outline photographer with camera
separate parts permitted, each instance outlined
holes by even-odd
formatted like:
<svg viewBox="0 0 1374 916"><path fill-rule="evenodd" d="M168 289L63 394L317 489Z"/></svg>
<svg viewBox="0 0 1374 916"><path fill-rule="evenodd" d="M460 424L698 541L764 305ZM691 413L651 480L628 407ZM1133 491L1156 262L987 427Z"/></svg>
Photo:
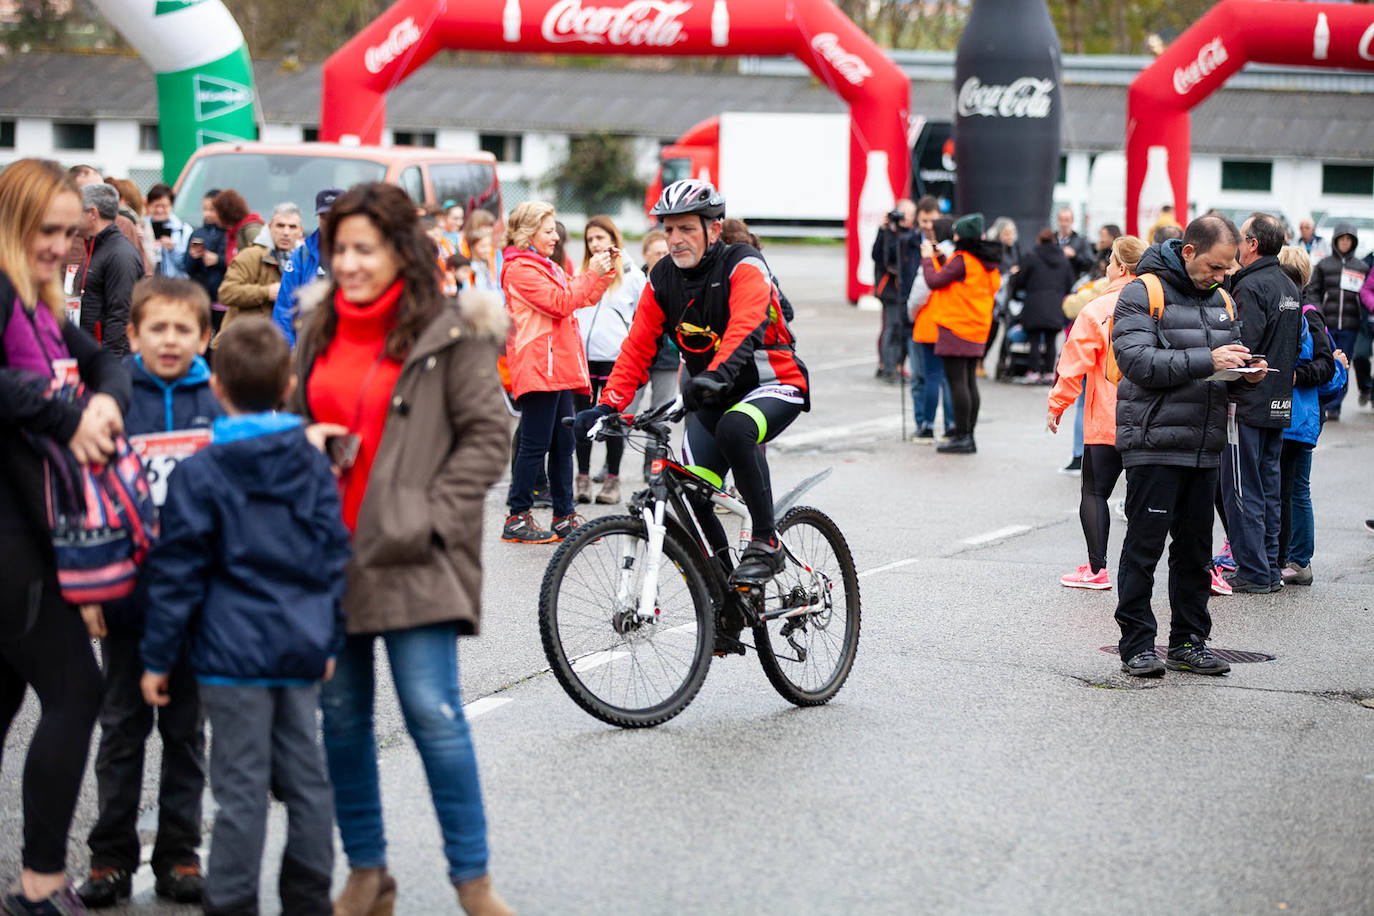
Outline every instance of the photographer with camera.
<svg viewBox="0 0 1374 916"><path fill-rule="evenodd" d="M906 298L902 291L902 283L904 252L915 247L914 234L916 206L912 200L903 198L897 201L895 208L885 216L871 251L875 266L874 294L882 304L882 318L878 343L879 365L876 376L894 385L902 382L901 367L907 353L907 341L911 336L911 327L905 306Z"/></svg>

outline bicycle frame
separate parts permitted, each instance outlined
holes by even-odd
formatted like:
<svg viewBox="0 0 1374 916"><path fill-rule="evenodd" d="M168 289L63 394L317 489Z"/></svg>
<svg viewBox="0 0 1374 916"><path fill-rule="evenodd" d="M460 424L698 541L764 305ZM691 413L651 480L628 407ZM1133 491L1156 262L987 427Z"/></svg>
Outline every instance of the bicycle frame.
<svg viewBox="0 0 1374 916"><path fill-rule="evenodd" d="M681 539L702 549L704 565L711 570L713 595L718 595L717 606L723 609L730 596L742 594L730 587L729 541L712 508L718 506L747 521L751 518L745 503L687 469L672 457L669 423L680 420L684 412L680 398L635 417L621 416L609 427L604 416L586 434L593 439L619 435L630 441L631 432L644 433L648 488L631 498L629 509L643 520L648 540L647 565L636 600L632 600L635 553L633 545L626 544L616 602L625 610L635 606L639 624L657 622L656 600L665 539L670 526ZM829 584L815 581L818 573L798 557L780 536L780 541L788 557L812 577L814 591L789 598L777 614L762 615L762 590L745 589L754 600L738 600L747 624L756 625L764 619L796 616L822 609L828 600ZM826 469L802 481L775 503L775 515L780 517L805 493L829 477L833 469ZM741 531L741 540L748 540L748 528Z"/></svg>

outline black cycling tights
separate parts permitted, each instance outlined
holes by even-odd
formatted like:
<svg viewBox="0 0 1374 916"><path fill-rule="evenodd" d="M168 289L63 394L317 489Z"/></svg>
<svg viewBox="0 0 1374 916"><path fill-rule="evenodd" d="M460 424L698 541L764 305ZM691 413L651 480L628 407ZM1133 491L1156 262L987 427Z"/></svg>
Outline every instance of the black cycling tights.
<svg viewBox="0 0 1374 916"><path fill-rule="evenodd" d="M688 415L683 446L684 463L718 483L728 471L733 471L735 483L750 512L752 538L770 538L776 533L769 471L762 444L772 439L795 420L802 410L804 400L794 386L774 385L756 389L735 405L725 409L701 408Z"/></svg>
<svg viewBox="0 0 1374 916"><path fill-rule="evenodd" d="M1090 566L1094 574L1105 568L1110 524L1109 498L1122 472L1122 458L1114 445L1089 444L1084 446L1084 453L1082 457L1080 518L1087 546Z"/></svg>
<svg viewBox="0 0 1374 916"><path fill-rule="evenodd" d="M953 357L945 356L943 362L946 377L949 382L953 404L955 424L954 436L959 437L973 434L976 426L981 402L977 384L976 369L983 359L979 357Z"/></svg>
<svg viewBox="0 0 1374 916"><path fill-rule="evenodd" d="M0 607L0 746L24 698L27 686L32 686L41 704L41 715L29 744L22 785L24 846L22 856L23 866L39 873L57 873L65 870L68 835L88 753L89 741L102 701L103 683L87 632L76 609L59 599L55 576L49 566L41 600L31 613L23 588L9 574L0 573L4 607ZM15 548L23 557L13 571L36 569L45 561L23 538L4 533L0 545ZM15 551L6 551L7 564L17 556Z"/></svg>

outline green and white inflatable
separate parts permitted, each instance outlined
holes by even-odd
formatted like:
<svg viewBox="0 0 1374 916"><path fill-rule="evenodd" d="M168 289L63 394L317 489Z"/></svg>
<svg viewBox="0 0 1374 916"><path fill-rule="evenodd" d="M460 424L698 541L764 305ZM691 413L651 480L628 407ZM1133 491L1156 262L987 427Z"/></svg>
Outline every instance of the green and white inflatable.
<svg viewBox="0 0 1374 916"><path fill-rule="evenodd" d="M159 104L159 133L164 160L163 177L169 184L176 179L188 158L200 147L210 143L257 139L255 92L250 59L241 30L221 0L92 0L94 5L148 63L156 76Z"/></svg>

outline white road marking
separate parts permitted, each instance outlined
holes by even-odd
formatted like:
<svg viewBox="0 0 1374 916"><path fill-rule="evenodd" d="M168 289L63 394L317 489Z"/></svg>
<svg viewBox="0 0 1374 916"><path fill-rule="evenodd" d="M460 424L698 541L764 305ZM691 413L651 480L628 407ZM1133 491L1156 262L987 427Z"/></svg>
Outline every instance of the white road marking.
<svg viewBox="0 0 1374 916"><path fill-rule="evenodd" d="M862 357L854 357L813 365L808 362L807 367L810 372L819 372L850 368L875 364L875 357L871 355Z"/></svg>
<svg viewBox="0 0 1374 916"><path fill-rule="evenodd" d="M465 718L470 720L512 702L510 698L487 696L464 705L463 710Z"/></svg>
<svg viewBox="0 0 1374 916"><path fill-rule="evenodd" d="M871 575L892 570L913 564L919 561L919 557L910 557L868 570L857 573L857 578L862 578Z"/></svg>
<svg viewBox="0 0 1374 916"><path fill-rule="evenodd" d="M623 651L606 650L585 656L573 663L572 667L575 672L580 673L603 665L630 654Z"/></svg>
<svg viewBox="0 0 1374 916"><path fill-rule="evenodd" d="M789 430L773 442L769 443L769 448L786 451L810 447L836 439L846 439L850 440L887 434L900 429L903 421L902 415L894 415L854 423L793 432Z"/></svg>
<svg viewBox="0 0 1374 916"><path fill-rule="evenodd" d="M1031 530L1031 526L1023 525L1012 525L961 540L963 544L974 546L980 545L1022 534Z"/></svg>

